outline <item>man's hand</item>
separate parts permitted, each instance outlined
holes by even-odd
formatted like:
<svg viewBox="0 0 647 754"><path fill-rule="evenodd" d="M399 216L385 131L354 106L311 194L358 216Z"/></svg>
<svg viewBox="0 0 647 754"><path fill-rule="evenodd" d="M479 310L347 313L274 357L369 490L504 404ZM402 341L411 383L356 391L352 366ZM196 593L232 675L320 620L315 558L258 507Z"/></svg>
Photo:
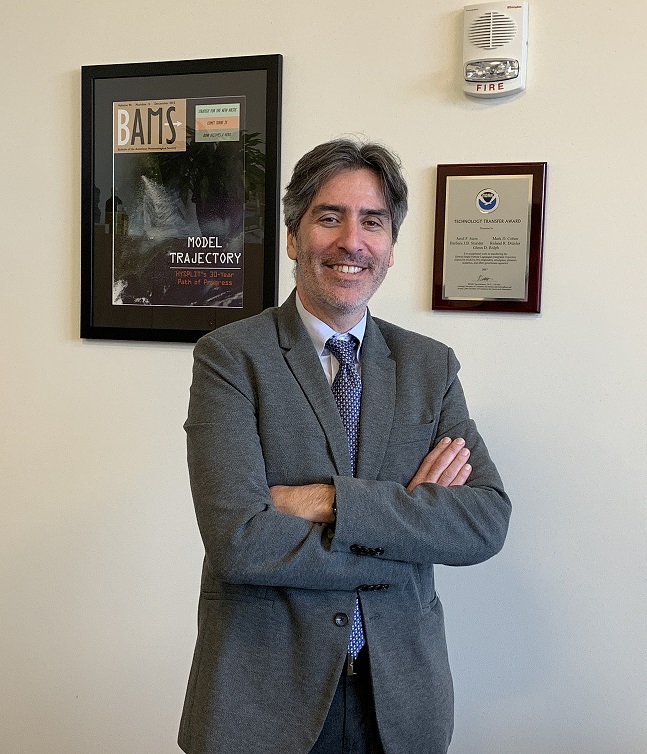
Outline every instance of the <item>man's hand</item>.
<svg viewBox="0 0 647 754"><path fill-rule="evenodd" d="M294 515L314 523L334 523L333 506L335 495L335 489L333 485L321 484L311 484L296 486L277 485L270 487L270 493L276 509L280 512Z"/></svg>
<svg viewBox="0 0 647 754"><path fill-rule="evenodd" d="M445 487L463 485L467 480L472 468L467 462L470 452L465 446L464 438L456 438L452 442L451 438L445 437L439 441L432 451L427 454L421 463L416 473L407 487L410 492L420 483L435 483Z"/></svg>

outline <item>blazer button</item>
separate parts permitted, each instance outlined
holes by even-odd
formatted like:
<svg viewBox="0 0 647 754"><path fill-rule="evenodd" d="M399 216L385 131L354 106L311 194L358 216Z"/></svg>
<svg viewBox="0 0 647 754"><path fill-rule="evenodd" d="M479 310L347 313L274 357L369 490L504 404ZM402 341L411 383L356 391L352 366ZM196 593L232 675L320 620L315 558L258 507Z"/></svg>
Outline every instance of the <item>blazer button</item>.
<svg viewBox="0 0 647 754"><path fill-rule="evenodd" d="M348 615L344 613L337 613L334 617L334 622L336 626L342 627L347 625L349 621Z"/></svg>

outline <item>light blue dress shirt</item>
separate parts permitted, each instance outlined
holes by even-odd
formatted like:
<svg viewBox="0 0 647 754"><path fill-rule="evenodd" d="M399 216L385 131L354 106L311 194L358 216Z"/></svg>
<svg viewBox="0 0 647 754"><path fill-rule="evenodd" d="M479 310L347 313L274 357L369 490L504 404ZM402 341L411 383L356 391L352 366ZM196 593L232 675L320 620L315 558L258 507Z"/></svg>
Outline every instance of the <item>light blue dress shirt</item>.
<svg viewBox="0 0 647 754"><path fill-rule="evenodd" d="M363 339L365 333L367 312L355 326L345 333L338 333L305 309L297 292L296 301L296 307L299 314L318 354L322 367L331 386L338 370L338 361L330 352L325 345L329 338L338 337L344 340L348 340L350 335L355 336L359 342L356 354L358 372L361 374L361 362L360 357Z"/></svg>

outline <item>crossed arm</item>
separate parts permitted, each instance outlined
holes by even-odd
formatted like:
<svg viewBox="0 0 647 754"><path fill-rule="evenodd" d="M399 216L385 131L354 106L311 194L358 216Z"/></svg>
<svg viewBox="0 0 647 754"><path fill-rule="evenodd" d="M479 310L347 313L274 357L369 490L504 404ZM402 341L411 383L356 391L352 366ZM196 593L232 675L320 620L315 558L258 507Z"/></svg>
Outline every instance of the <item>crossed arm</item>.
<svg viewBox="0 0 647 754"><path fill-rule="evenodd" d="M445 487L464 485L472 469L468 462L470 451L466 448L463 438L452 439L445 437L425 456L414 476L407 486L407 490L411 491L420 483L435 483ZM333 505L335 496L335 489L333 485L325 484L310 484L297 486L278 485L270 487L270 494L277 510L316 523L334 523Z"/></svg>

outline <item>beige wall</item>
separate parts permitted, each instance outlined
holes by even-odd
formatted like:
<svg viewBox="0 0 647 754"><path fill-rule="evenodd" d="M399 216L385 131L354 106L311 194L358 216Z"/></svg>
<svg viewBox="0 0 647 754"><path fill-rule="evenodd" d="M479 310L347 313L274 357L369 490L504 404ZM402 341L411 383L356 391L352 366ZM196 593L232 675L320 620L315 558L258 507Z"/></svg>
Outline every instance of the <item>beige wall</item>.
<svg viewBox="0 0 647 754"><path fill-rule="evenodd" d="M0 353L1 357L0 750L18 754L171 754L192 650L201 548L192 514L181 425L186 411L191 361L190 345L79 341L80 65L281 52L284 56L283 185L297 157L314 144L343 132L362 133L392 145L404 158L413 198L391 272L371 307L379 315L453 344L463 364L462 377L470 405L505 479L516 508L506 550L491 562L469 569L438 569L458 696L454 754L636 754L647 751L645 428L647 424L645 181L644 2L531 0L528 91L513 100L468 101L459 90L461 3L442 0L328 2L146 3L123 2L43 3L26 0L6 6L0 27L2 112ZM472 161L547 161L549 166L542 315L452 314L429 311L435 164ZM291 289L290 264L281 256L280 299Z"/></svg>

